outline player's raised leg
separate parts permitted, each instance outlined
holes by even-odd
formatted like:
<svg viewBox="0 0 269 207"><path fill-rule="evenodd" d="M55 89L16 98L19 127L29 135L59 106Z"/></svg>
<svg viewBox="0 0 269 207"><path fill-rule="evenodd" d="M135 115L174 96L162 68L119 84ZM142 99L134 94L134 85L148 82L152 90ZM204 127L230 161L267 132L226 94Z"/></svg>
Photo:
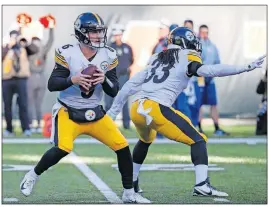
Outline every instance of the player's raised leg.
<svg viewBox="0 0 269 207"><path fill-rule="evenodd" d="M191 148L191 158L193 163L195 167L195 174L196 180L193 192L193 195L210 196L228 196L228 194L224 192L218 190L210 184L208 176L208 158L206 142L207 142L207 137L203 134L198 132L191 122L189 118L180 112L168 107L159 104L159 110L156 109L152 112L154 117L153 124L154 128L168 138L178 142L181 142L190 146Z"/></svg>
<svg viewBox="0 0 269 207"><path fill-rule="evenodd" d="M23 179L20 185L20 189L23 195L28 196L32 193L33 188L40 175L47 170L52 166L58 163L60 160L71 152L73 148L73 143L74 139L78 136L81 130L78 124L69 119L67 111L63 108L61 108L58 113L58 114L52 124L56 125L55 126L55 131L53 135L54 139L55 146L48 150L42 157L35 167L26 174Z"/></svg>
<svg viewBox="0 0 269 207"><path fill-rule="evenodd" d="M122 135L117 126L109 116L105 115L103 118L95 122L89 123L87 128L84 129L88 135L92 136L103 143L107 146L111 148L117 155L117 159L118 163L119 171L121 175L123 188L124 188L122 199L124 203L149 203L149 201L141 196L136 195L134 191L133 184L133 168L132 159L128 143L124 136Z"/></svg>

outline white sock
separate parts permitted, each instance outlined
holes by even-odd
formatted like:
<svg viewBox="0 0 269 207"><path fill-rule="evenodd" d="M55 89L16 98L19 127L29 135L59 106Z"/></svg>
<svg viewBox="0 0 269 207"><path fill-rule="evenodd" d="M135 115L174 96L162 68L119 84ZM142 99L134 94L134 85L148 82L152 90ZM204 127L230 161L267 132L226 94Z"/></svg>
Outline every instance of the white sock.
<svg viewBox="0 0 269 207"><path fill-rule="evenodd" d="M124 187L124 192L129 195L129 194L133 194L134 192L134 188L129 189L125 189Z"/></svg>
<svg viewBox="0 0 269 207"><path fill-rule="evenodd" d="M29 171L29 172L32 177L36 178L40 177L35 173L34 168Z"/></svg>
<svg viewBox="0 0 269 207"><path fill-rule="evenodd" d="M208 166L206 165L196 165L195 168L196 184L198 184L206 180L208 176Z"/></svg>
<svg viewBox="0 0 269 207"><path fill-rule="evenodd" d="M136 181L138 178L139 172L142 164L133 163L133 181Z"/></svg>

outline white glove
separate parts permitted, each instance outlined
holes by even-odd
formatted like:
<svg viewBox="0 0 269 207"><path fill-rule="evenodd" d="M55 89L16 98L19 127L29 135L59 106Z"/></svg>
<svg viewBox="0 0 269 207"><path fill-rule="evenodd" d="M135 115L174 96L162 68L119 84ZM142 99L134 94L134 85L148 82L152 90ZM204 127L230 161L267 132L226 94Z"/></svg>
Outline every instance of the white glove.
<svg viewBox="0 0 269 207"><path fill-rule="evenodd" d="M115 121L116 117L116 115L109 110L105 113L109 116L110 116L113 121Z"/></svg>
<svg viewBox="0 0 269 207"><path fill-rule="evenodd" d="M254 70L256 68L261 68L264 61L264 59L266 56L267 55L263 55L263 56L254 61L248 65L247 66L246 70L249 71Z"/></svg>

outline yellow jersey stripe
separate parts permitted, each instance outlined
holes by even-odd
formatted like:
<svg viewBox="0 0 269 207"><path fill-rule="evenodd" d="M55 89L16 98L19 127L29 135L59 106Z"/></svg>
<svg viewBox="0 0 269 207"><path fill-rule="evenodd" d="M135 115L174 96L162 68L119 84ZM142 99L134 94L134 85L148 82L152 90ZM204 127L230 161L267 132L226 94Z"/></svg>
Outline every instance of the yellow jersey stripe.
<svg viewBox="0 0 269 207"><path fill-rule="evenodd" d="M57 57L63 61L65 61L65 60L64 56L60 55L56 50L55 53L56 58Z"/></svg>
<svg viewBox="0 0 269 207"><path fill-rule="evenodd" d="M115 68L118 64L118 59L115 60L117 61L109 65L109 69L111 69Z"/></svg>
<svg viewBox="0 0 269 207"><path fill-rule="evenodd" d="M188 61L194 61L198 62L202 64L202 61L200 57L192 54L189 54L188 57Z"/></svg>
<svg viewBox="0 0 269 207"><path fill-rule="evenodd" d="M115 58L111 64L111 65L118 61L118 58Z"/></svg>
<svg viewBox="0 0 269 207"><path fill-rule="evenodd" d="M94 13L93 14L96 18L98 22L99 25L101 25L101 21L98 15Z"/></svg>
<svg viewBox="0 0 269 207"><path fill-rule="evenodd" d="M69 64L65 61L62 61L62 60L55 56L55 62L67 68L69 68L68 65Z"/></svg>

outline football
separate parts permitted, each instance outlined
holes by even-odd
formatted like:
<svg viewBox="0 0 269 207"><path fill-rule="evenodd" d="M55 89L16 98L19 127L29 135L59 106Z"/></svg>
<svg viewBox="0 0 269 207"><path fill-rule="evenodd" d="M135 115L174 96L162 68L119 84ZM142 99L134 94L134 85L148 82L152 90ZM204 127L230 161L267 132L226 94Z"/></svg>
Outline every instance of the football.
<svg viewBox="0 0 269 207"><path fill-rule="evenodd" d="M91 79L94 79L93 74L98 73L98 68L94 65L90 64L89 66L81 71L82 74L88 75L92 76ZM85 93L86 93L93 90L95 86L90 87L89 90L85 90L82 86L79 86L81 91Z"/></svg>

